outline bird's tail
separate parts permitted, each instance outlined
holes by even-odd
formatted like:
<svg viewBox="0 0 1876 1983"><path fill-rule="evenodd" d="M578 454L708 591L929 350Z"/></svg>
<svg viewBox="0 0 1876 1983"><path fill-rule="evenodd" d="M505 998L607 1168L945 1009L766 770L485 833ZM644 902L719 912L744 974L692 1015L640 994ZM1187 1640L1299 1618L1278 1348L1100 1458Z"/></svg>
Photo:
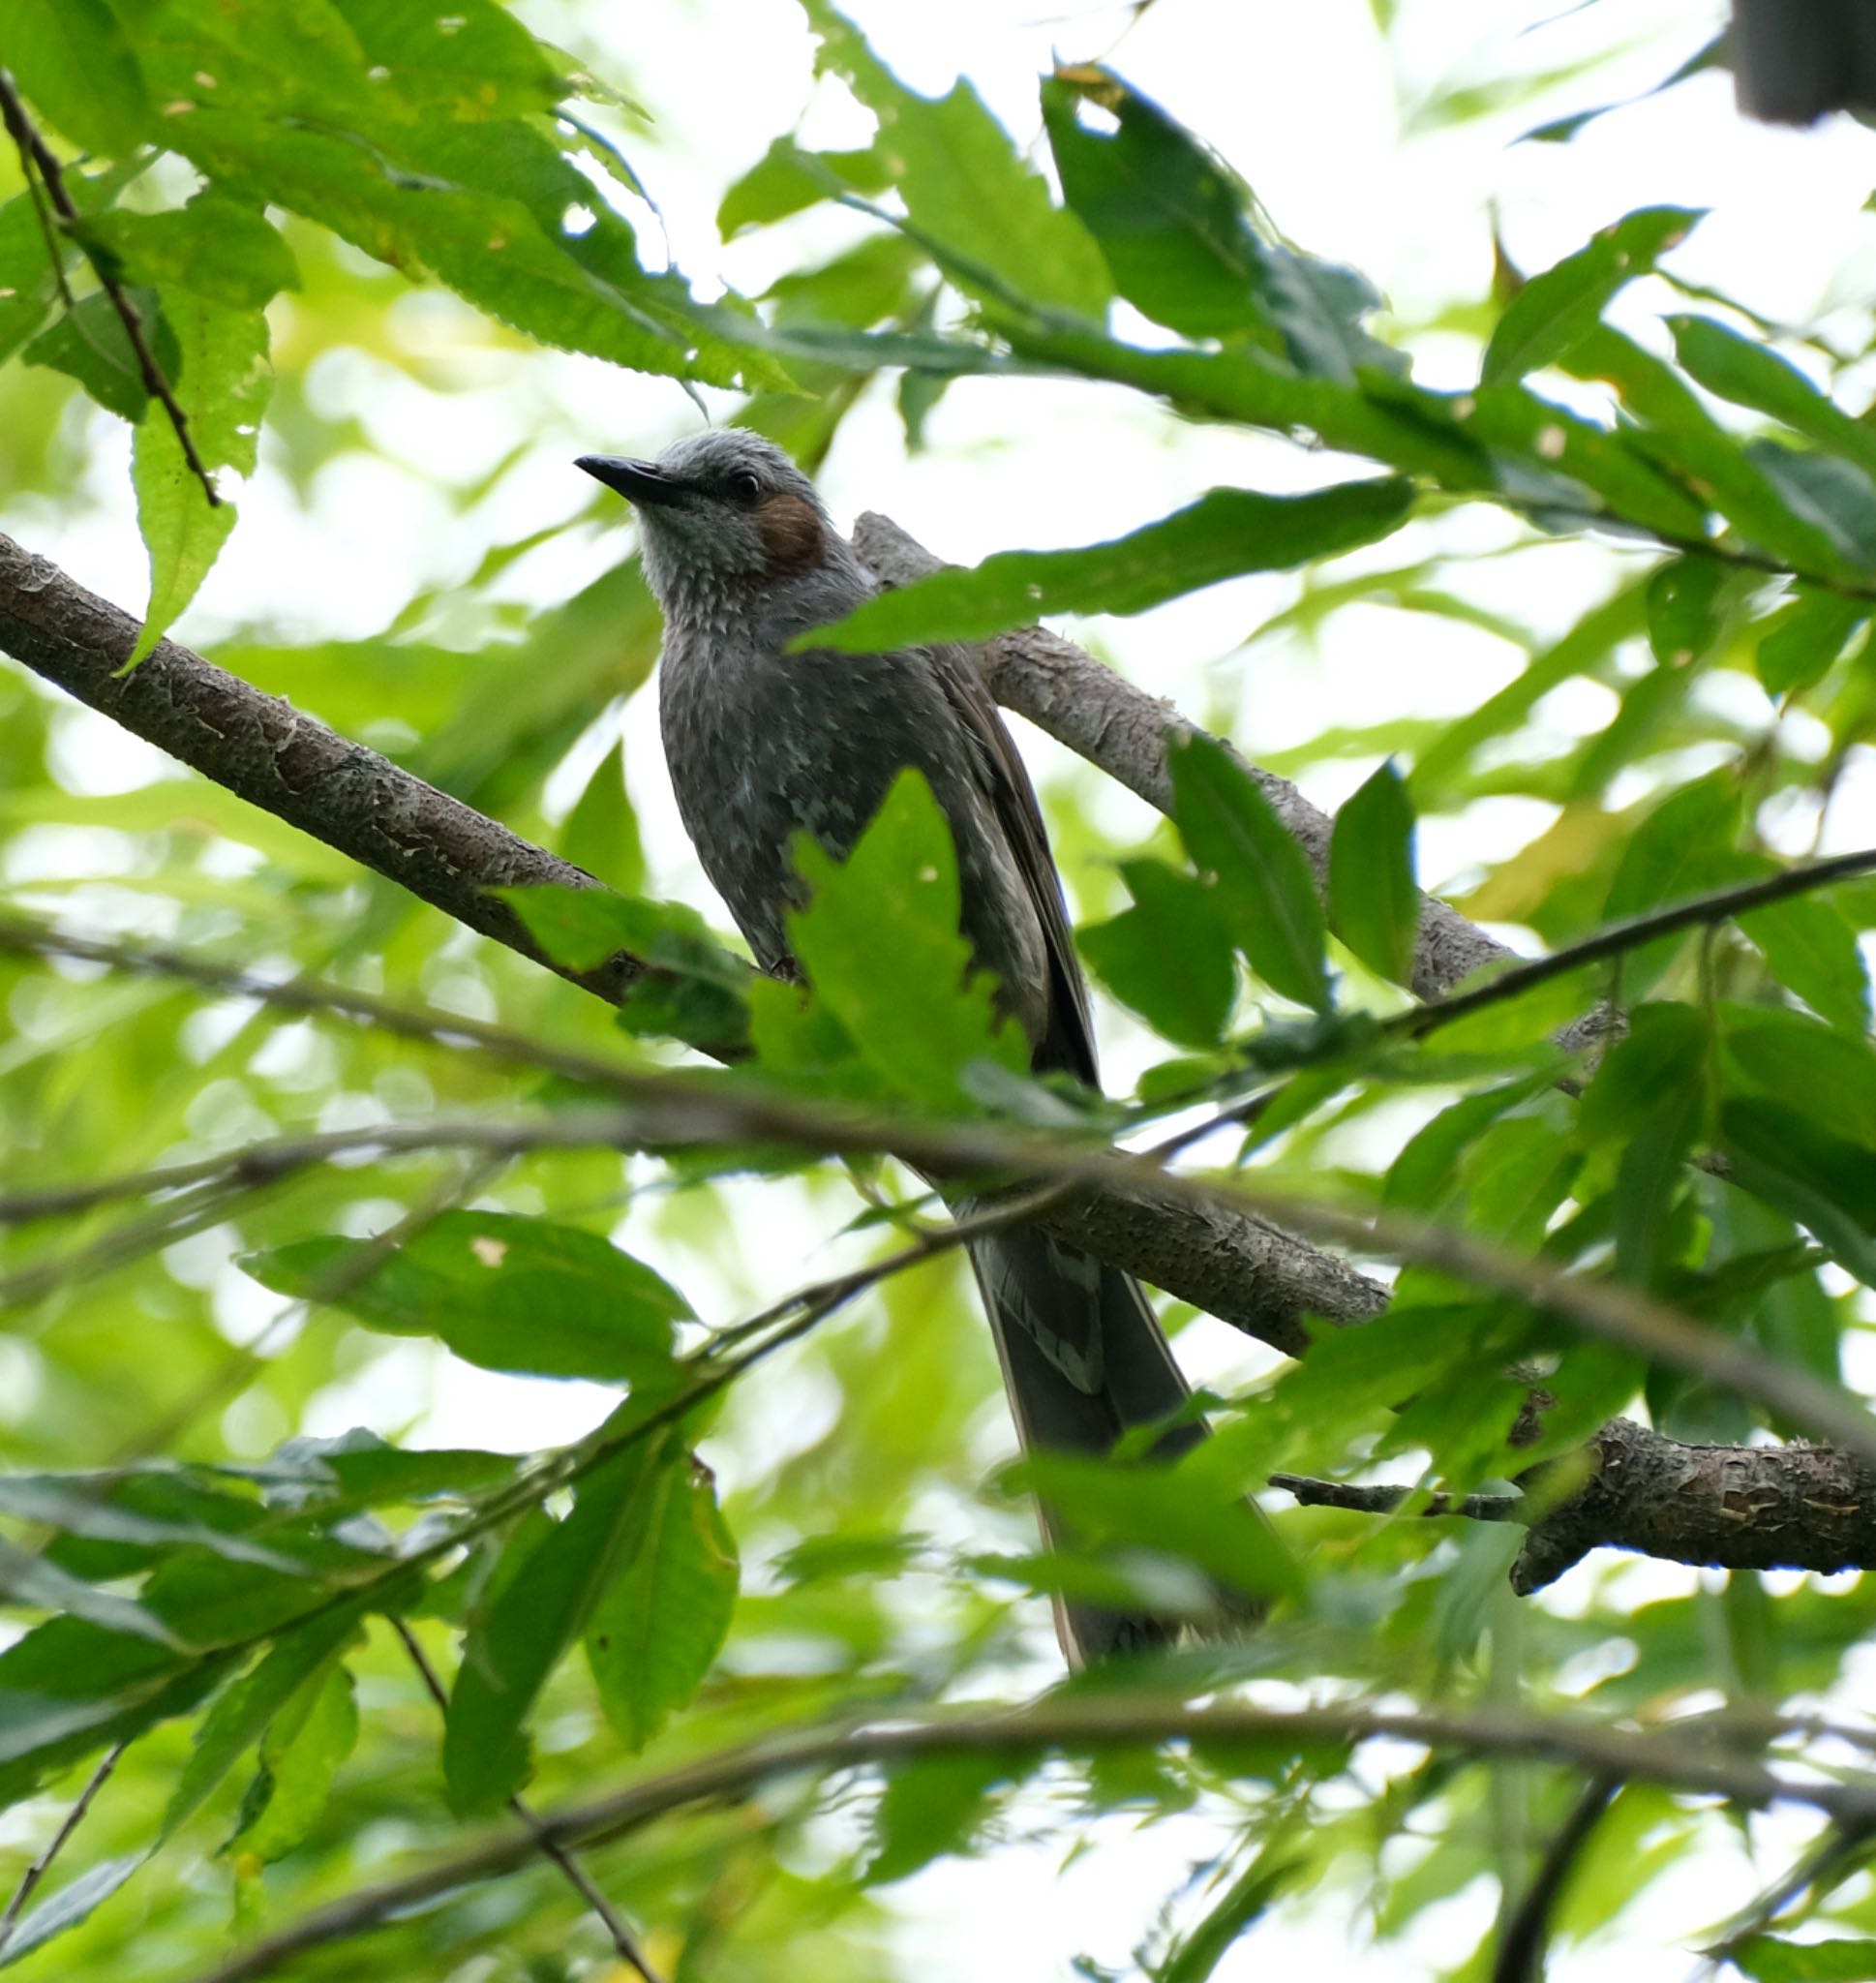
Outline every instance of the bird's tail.
<svg viewBox="0 0 1876 1983"><path fill-rule="evenodd" d="M1060 1240L1038 1226L1019 1226L971 1242L970 1256L993 1333L1019 1439L1024 1450L1104 1456L1129 1427L1165 1419L1186 1405L1191 1393L1142 1290L1131 1276ZM1059 1595L1054 1602L1058 1636L1071 1666L1082 1667L1109 1654L1167 1644L1179 1636L1191 1621L1139 1611L1121 1611ZM1165 1430L1153 1449L1155 1458L1173 1461L1210 1436L1202 1420L1187 1419ZM1041 1510L1044 1536L1053 1546L1073 1545L1073 1526L1045 1506ZM1222 1595L1222 1607L1249 1615L1242 1599L1233 1606Z"/></svg>

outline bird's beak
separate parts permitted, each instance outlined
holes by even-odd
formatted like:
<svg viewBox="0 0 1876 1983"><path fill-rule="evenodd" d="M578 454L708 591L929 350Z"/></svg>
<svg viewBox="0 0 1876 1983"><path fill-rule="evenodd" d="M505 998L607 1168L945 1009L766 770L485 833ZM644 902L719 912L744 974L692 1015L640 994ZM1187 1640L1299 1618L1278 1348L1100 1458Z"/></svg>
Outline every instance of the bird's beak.
<svg viewBox="0 0 1876 1983"><path fill-rule="evenodd" d="M590 455L578 458L574 465L633 503L674 506L684 503L690 494L689 485L661 472L654 464L631 458Z"/></svg>

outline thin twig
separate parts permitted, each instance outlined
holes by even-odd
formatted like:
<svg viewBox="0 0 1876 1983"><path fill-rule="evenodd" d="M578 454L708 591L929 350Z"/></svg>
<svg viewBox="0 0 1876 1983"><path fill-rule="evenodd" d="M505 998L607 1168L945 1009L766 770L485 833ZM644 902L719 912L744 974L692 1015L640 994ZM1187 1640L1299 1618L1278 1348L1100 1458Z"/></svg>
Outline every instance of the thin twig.
<svg viewBox="0 0 1876 1983"><path fill-rule="evenodd" d="M662 1983L659 1976L609 1901L569 1849L546 1826L518 1793L507 1800L507 1808L529 1831L544 1855L561 1873L604 1928L618 1956L648 1983ZM406 1620L392 1615L390 1622L433 1700L446 1719L448 1711L448 1696L422 1645Z"/></svg>
<svg viewBox="0 0 1876 1983"><path fill-rule="evenodd" d="M146 392L163 406L174 431L188 469L200 481L210 506L220 506L223 501L197 452L186 415L150 347L139 315L118 280L86 242L79 214L66 187L59 161L34 126L9 74L0 69L0 116L20 151L29 185L36 169L66 229L84 256L119 320L135 358Z"/></svg>
<svg viewBox="0 0 1876 1983"><path fill-rule="evenodd" d="M1841 1882L1866 1853L1871 1842L1871 1826L1842 1820L1831 1827L1803 1852L1794 1866L1739 1913L1723 1937L1701 1952L1714 1968L1729 1961L1745 1942L1771 1928L1780 1914L1800 1896L1817 1889L1821 1893Z"/></svg>
<svg viewBox="0 0 1876 1983"><path fill-rule="evenodd" d="M1543 1952L1552 1909L1580 1853L1622 1785L1619 1774L1600 1773L1589 1780L1549 1845L1539 1869L1501 1933L1491 1983L1541 1983Z"/></svg>
<svg viewBox="0 0 1876 1983"><path fill-rule="evenodd" d="M1280 1472L1269 1475L1269 1485L1291 1493L1299 1505L1371 1514L1391 1514L1414 1498L1420 1490L1401 1485L1360 1486ZM1531 1520L1535 1511L1526 1496L1472 1494L1456 1501L1441 1492L1424 1496L1412 1511L1419 1516L1429 1518L1454 1516L1492 1522Z"/></svg>
<svg viewBox="0 0 1876 1983"><path fill-rule="evenodd" d="M1058 1695L1023 1711L896 1712L890 1723L845 1723L766 1742L746 1744L539 1818L543 1831L566 1844L588 1846L621 1837L673 1811L744 1794L770 1779L811 1772L819 1774L936 1754L1036 1755L1055 1752L1085 1754L1145 1744L1358 1744L1388 1739L1482 1757L1527 1756L1567 1763L1621 1782L1644 1781L1757 1809L1779 1802L1807 1806L1855 1822L1876 1817L1876 1785L1787 1776L1654 1731L1576 1720L1458 1711L1391 1713L1340 1705L1271 1711L1239 1704L1206 1707L1136 1693ZM197 1983L252 1983L310 1950L354 1938L445 1892L510 1873L536 1849L533 1839L487 1838L403 1878L358 1891L297 1921L199 1979Z"/></svg>
<svg viewBox="0 0 1876 1983"><path fill-rule="evenodd" d="M1415 1039L1495 1004L1513 998L1569 972L1623 955L1660 937L1692 928L1714 925L1876 869L1876 847L1839 855L1728 887L1608 925L1589 937L1543 958L1514 965L1487 983L1394 1016L1384 1022L1384 1031Z"/></svg>
<svg viewBox="0 0 1876 1983"><path fill-rule="evenodd" d="M0 1916L0 1953L5 1951L28 1900L46 1875L58 1854L77 1830L99 1791L112 1774L129 1744L129 1737L113 1745L102 1757L55 1834L28 1868Z"/></svg>
<svg viewBox="0 0 1876 1983"><path fill-rule="evenodd" d="M1433 1266L1524 1301L1603 1341L1718 1383L1876 1467L1876 1421L1840 1388L1688 1319L1655 1298L1611 1280L1589 1278L1428 1220L1384 1208L1363 1211L1296 1195L1240 1172L1219 1180L1174 1172L1154 1154L1137 1155L989 1123L911 1124L891 1114L871 1116L732 1082L639 1071L547 1046L504 1029L421 1007L401 1005L307 979L278 982L176 953L67 934L15 918L0 918L0 949L82 957L131 969L158 970L222 992L254 997L300 1012L336 1012L409 1037L441 1043L467 1042L504 1056L602 1084L642 1107L641 1135L646 1146L678 1146L741 1138L781 1142L827 1155L888 1154L956 1180L972 1174L1159 1197L1257 1214L1324 1243Z"/></svg>

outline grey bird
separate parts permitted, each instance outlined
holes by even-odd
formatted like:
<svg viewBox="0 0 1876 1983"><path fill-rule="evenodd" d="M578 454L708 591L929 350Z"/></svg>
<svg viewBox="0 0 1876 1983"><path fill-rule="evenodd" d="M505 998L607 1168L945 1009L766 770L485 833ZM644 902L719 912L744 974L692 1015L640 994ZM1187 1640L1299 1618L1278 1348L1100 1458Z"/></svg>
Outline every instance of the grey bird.
<svg viewBox="0 0 1876 1983"><path fill-rule="evenodd" d="M660 679L662 739L680 810L704 868L766 970L795 976L784 913L807 900L790 849L803 831L838 860L852 849L901 769L918 768L951 824L959 865L963 932L1030 1042L1034 1066L1098 1083L1088 1002L1040 808L1018 752L967 652L943 644L867 655L789 647L802 633L838 619L879 590L875 578L832 525L809 478L765 437L736 429L698 434L670 446L656 462L588 455L577 465L638 508L644 571L666 621ZM1104 1455L1128 1427L1179 1414L1190 1394L1143 1292L1131 1277L1030 1225L973 1241L970 1255L997 1346L1017 1432L1025 1449ZM1181 1628L1144 1606L1130 1612L1058 1599L1056 1628L1071 1665L1168 1641ZM1158 1439L1155 1454L1172 1460L1207 1436L1191 1415ZM1044 1509L1044 1530L1058 1545L1074 1540Z"/></svg>

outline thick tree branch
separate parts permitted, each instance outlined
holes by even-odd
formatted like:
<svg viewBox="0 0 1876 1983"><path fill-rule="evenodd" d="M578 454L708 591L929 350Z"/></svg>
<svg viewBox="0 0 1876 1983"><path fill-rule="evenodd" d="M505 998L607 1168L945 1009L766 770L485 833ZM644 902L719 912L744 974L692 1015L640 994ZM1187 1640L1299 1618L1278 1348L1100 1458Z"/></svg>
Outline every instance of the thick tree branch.
<svg viewBox="0 0 1876 1983"><path fill-rule="evenodd" d="M1200 1708L1136 1694L1111 1697L1063 1695L1019 1713L904 1716L888 1724L839 1725L746 1746L633 1784L589 1803L542 1815L541 1831L569 1846L590 1846L621 1837L673 1811L741 1795L773 1779L946 1754L1034 1756L1053 1752L1083 1754L1148 1743L1313 1745L1390 1739L1477 1757L1519 1756L1560 1762L1619 1782L1648 1782L1757 1809L1780 1802L1807 1806L1853 1825L1876 1817L1876 1785L1784 1775L1685 1737L1580 1720L1470 1713L1384 1713L1340 1706L1271 1712L1247 1706ZM512 1873L539 1848L534 1839L503 1832L397 1880L360 1890L257 1943L198 1983L252 1983L311 1950L352 1939L452 1889Z"/></svg>
<svg viewBox="0 0 1876 1983"><path fill-rule="evenodd" d="M401 885L458 921L554 969L496 888L549 884L597 887L590 877L402 769L166 639L128 677L118 672L138 637L137 621L0 534L0 650L213 780ZM1155 1195L1137 1199L1105 1193L1066 1204L1046 1221L1066 1237L1189 1302L1292 1354L1304 1345L1306 1312L1343 1323L1366 1320L1385 1304L1380 1286L1239 1208L1172 1214ZM639 961L621 954L595 971L560 973L615 1003L640 972Z"/></svg>
<svg viewBox="0 0 1876 1983"><path fill-rule="evenodd" d="M136 622L0 534L0 649L215 780L397 881L456 919L532 958L539 954L495 887L547 883L595 885L581 871L168 640L129 677L116 672L135 646ZM1356 1324L1385 1307L1385 1289L1330 1254L1294 1237L1239 1194L1190 1190L1174 1177L1119 1176L1111 1167L1044 1215L1054 1231L1291 1355L1308 1348L1307 1315ZM1144 795L1165 797L1164 732L1171 714L1067 643L1033 629L993 642L988 661L1003 701L1038 719ZM1558 1526L1527 1547L1526 1587L1536 1588L1599 1541L1644 1547L1600 1472L1574 1531ZM1509 954L1440 904L1424 919L1416 982L1436 995L1478 966ZM541 1057L540 1045L443 1016L427 1016L417 1032ZM1356 1216L1316 1208L1311 1224L1319 1237L1385 1252L1387 1240ZM1328 822L1286 786L1272 794L1306 845L1325 846ZM622 956L596 972L565 974L615 1001L642 967ZM1752 1449L1751 1466L1806 1475L1813 1462ZM228 972L177 960L179 973L230 990ZM1736 1526L1728 1551L1697 1560L1735 1562L1740 1541ZM331 987L307 994L302 1009L330 1005ZM257 994L291 1003L292 987L269 986ZM877 559L883 523L862 539ZM694 1125L700 1097L691 1094L684 1113ZM354 1016L384 1024L382 1012L359 1010ZM1842 1561L1868 1544L1841 1542ZM1781 1548L1800 1540L1788 1525Z"/></svg>
<svg viewBox="0 0 1876 1983"><path fill-rule="evenodd" d="M119 673L134 650L140 627L134 617L84 589L58 567L0 534L0 650L212 780L399 884L459 922L552 968L508 904L489 891L505 886L599 886L591 877L367 749L166 638L130 674ZM622 957L591 973L561 973L615 1003L640 967Z"/></svg>
<svg viewBox="0 0 1876 1983"><path fill-rule="evenodd" d="M1414 1489L1392 1485L1357 1485L1277 1473L1270 1484L1293 1494L1299 1504L1385 1516L1410 1505L1416 1516L1521 1522L1529 1530L1510 1575L1514 1589L1527 1596L1554 1581L1595 1547L1613 1547L1689 1566L1750 1570L1796 1569L1827 1573L1876 1566L1876 1470L1838 1449L1799 1443L1778 1447L1705 1446L1684 1444L1625 1419L1605 1424L1581 1452L1560 1465L1589 1467L1588 1478L1558 1505L1549 1505L1542 1494L1468 1496L1457 1504L1438 1494L1414 1503Z"/></svg>
<svg viewBox="0 0 1876 1983"><path fill-rule="evenodd" d="M1077 646L1037 625L998 635L981 648L983 671L997 702L1029 719L1164 813L1171 810L1171 786L1166 762L1167 735L1190 736L1195 729L1170 703L1135 686ZM1438 899L1424 895L1411 989L1424 999L1442 996L1483 965L1511 960L1515 954ZM1319 886L1326 889L1332 820L1288 781L1246 761L1225 745L1307 855ZM943 563L884 515L866 511L855 523L854 543L875 573L889 585L904 584L941 569Z"/></svg>
<svg viewBox="0 0 1876 1983"><path fill-rule="evenodd" d="M22 170L37 204L39 183L43 182L63 229L68 230L90 265L122 326L146 392L160 403L171 424L186 464L201 485L209 506L218 506L224 502L197 452L185 412L154 354L138 311L114 273L86 244L77 211L67 189L59 161L32 122L8 74L0 69L0 116L18 152ZM69 307L71 300L55 240L47 243L59 288Z"/></svg>

